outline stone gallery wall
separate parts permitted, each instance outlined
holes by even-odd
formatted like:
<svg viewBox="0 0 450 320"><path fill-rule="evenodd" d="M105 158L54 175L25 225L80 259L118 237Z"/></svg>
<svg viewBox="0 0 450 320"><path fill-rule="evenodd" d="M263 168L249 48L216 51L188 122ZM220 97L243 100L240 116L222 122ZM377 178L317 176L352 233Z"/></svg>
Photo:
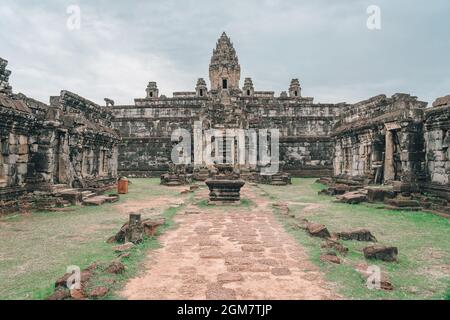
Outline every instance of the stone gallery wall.
<svg viewBox="0 0 450 320"><path fill-rule="evenodd" d="M425 111L425 136L426 146L427 182L424 189L430 192L436 193L450 200L450 95L436 100L432 108Z"/></svg>
<svg viewBox="0 0 450 320"><path fill-rule="evenodd" d="M233 114L227 114L228 107L217 102L213 94L201 98L197 97L187 97L175 92L173 98L135 99L135 106L114 106L114 127L121 133L123 140L120 148L119 167L121 174L131 177L138 176L156 176L167 170L172 149L171 134L177 129L182 128L192 132L194 121L201 121L207 127L216 127L228 119L234 122ZM324 175L332 175L332 158L333 144L330 136L336 117L345 104L336 105L328 104L313 104L312 99L304 98L274 98L254 91L255 96L247 97L241 95L236 97L235 107L231 113L239 111L236 122L232 125L244 129L280 129L280 157L286 171L299 176L309 176L318 177Z"/></svg>
<svg viewBox="0 0 450 320"><path fill-rule="evenodd" d="M115 183L117 176L117 166L119 135L111 129L112 111L67 91L62 91L59 96L51 97L49 105L27 97L22 94L13 94L8 82L10 72L6 70L7 61L2 59L0 65L0 201L5 201L2 205L3 209L7 207L6 202L10 201L12 205L16 205L20 197L28 192L40 191L51 192L58 186L81 188L95 188Z"/></svg>
<svg viewBox="0 0 450 320"><path fill-rule="evenodd" d="M401 181L409 184L416 185L422 181L424 177L425 151L424 146L422 117L427 103L419 101L414 97L404 94L397 94L389 98L383 95L375 97L348 107L341 115L333 133L335 141L334 160L334 176L363 180L367 183L387 183L395 181Z"/></svg>

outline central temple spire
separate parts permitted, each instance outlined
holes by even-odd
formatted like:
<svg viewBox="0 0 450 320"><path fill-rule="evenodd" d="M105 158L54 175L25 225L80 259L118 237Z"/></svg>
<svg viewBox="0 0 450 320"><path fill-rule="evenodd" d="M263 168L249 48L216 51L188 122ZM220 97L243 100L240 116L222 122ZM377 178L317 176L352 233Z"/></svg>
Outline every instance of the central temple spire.
<svg viewBox="0 0 450 320"><path fill-rule="evenodd" d="M217 42L216 47L213 52L209 69L209 73L212 90L228 90L239 89L240 73L240 66L236 52L230 39L224 31L223 33Z"/></svg>

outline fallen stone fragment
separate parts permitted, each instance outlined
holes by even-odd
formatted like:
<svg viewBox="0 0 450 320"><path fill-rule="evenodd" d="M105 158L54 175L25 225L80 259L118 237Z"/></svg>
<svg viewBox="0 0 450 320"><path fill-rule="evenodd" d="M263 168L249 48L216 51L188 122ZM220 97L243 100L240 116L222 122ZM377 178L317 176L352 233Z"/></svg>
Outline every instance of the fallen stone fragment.
<svg viewBox="0 0 450 320"><path fill-rule="evenodd" d="M322 255L320 258L321 261L323 262L327 262L335 264L341 264L341 259L335 255L329 254L325 255Z"/></svg>
<svg viewBox="0 0 450 320"><path fill-rule="evenodd" d="M333 248L334 249L341 254L345 256L348 253L349 249L343 246L343 245L336 241L329 239L328 239L320 246L323 248L329 249Z"/></svg>
<svg viewBox="0 0 450 320"><path fill-rule="evenodd" d="M124 272L125 270L125 265L122 263L117 261L113 261L105 270L105 272L112 274L120 274Z"/></svg>
<svg viewBox="0 0 450 320"><path fill-rule="evenodd" d="M81 290L75 289L70 291L70 295L73 300L86 300L87 298L83 291Z"/></svg>
<svg viewBox="0 0 450 320"><path fill-rule="evenodd" d="M96 287L89 293L89 297L92 298L97 299L95 298L100 298L105 296L109 293L109 289L105 287L101 286L100 287Z"/></svg>
<svg viewBox="0 0 450 320"><path fill-rule="evenodd" d="M357 204L368 201L367 200L367 191L363 190L358 190L360 191L348 192L342 195L339 195L335 198L340 202L351 204Z"/></svg>
<svg viewBox="0 0 450 320"><path fill-rule="evenodd" d="M123 253L118 256L118 259L125 259L130 257L131 255L131 253L130 252L126 252L124 253Z"/></svg>
<svg viewBox="0 0 450 320"><path fill-rule="evenodd" d="M142 221L142 226L143 224L145 234L149 237L153 237L156 233L159 227L165 224L165 220L164 218L160 218L158 219L149 219Z"/></svg>
<svg viewBox="0 0 450 320"><path fill-rule="evenodd" d="M331 236L328 230L325 225L321 224L311 223L309 223L307 227L307 230L310 235L314 237L327 238L328 238Z"/></svg>
<svg viewBox="0 0 450 320"><path fill-rule="evenodd" d="M366 259L375 259L384 261L389 262L395 262L397 261L398 253L398 248L396 247L391 247L379 245L374 245L376 246L370 246L363 249L364 255Z"/></svg>
<svg viewBox="0 0 450 320"><path fill-rule="evenodd" d="M71 296L70 291L66 288L59 287L59 288L55 290L53 294L46 299L56 301L65 300L71 298Z"/></svg>
<svg viewBox="0 0 450 320"><path fill-rule="evenodd" d="M122 253L131 250L134 246L134 244L132 243L125 243L125 244L113 247L113 250L117 253Z"/></svg>
<svg viewBox="0 0 450 320"><path fill-rule="evenodd" d="M338 238L342 240L353 240L360 241L373 242L377 242L377 240L368 229L362 229L360 230L356 230L348 232L343 232L337 233Z"/></svg>

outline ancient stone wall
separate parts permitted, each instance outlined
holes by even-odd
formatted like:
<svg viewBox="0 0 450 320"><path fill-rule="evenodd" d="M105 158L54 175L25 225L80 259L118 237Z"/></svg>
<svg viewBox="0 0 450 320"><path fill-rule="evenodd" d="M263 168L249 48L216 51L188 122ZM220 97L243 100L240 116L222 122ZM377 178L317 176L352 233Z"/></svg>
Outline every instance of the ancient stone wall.
<svg viewBox="0 0 450 320"><path fill-rule="evenodd" d="M67 188L95 188L115 183L117 176L118 145L120 140L118 133L111 129L112 111L107 107L102 107L88 100L67 91L62 91L60 96L51 97L49 105L27 97L23 94L13 94L8 82L10 71L6 72L6 60L0 60L0 76L1 80L0 101L0 201L4 201L2 205L3 210L10 205L17 206L21 197L29 192L40 191L50 193L61 184Z"/></svg>
<svg viewBox="0 0 450 320"><path fill-rule="evenodd" d="M436 193L450 200L450 95L436 100L432 108L425 111L425 136L427 155L426 153L427 174L427 183L424 187L425 191Z"/></svg>
<svg viewBox="0 0 450 320"><path fill-rule="evenodd" d="M387 183L395 181L401 181L408 184L417 185L423 181L425 169L425 155L423 133L423 113L427 103L419 101L414 97L403 94L397 94L389 98L383 95L375 97L348 107L342 113L332 134L335 140L334 159L334 176L363 180L367 183Z"/></svg>

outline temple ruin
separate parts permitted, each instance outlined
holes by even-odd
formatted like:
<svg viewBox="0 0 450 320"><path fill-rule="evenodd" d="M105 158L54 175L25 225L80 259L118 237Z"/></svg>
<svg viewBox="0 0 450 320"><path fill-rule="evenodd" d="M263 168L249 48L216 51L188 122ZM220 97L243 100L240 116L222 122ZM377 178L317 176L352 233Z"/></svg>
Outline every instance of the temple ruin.
<svg viewBox="0 0 450 320"><path fill-rule="evenodd" d="M399 93L389 97L381 95L353 104L344 103L330 104L315 103L313 98L302 96L301 82L297 79L292 80L286 91L278 95L271 91L257 91L251 78L245 78L241 88L241 69L238 57L230 39L224 32L216 44L209 66L209 88L204 78L199 78L192 91L173 93L172 97L161 96L156 82L149 82L143 98L136 98L133 105L115 105L111 99L105 99L107 106L101 106L67 91L50 98L49 104L36 101L21 94L14 94L8 80L11 72L6 69L7 62L0 59L0 199L5 207L7 202L16 205L21 196L34 195L39 191L51 193L60 188L81 190L101 188L115 183L118 175L130 177L160 177L169 184L191 181L192 177L205 181L209 176L209 168L174 168L171 158L173 144L172 133L181 128L193 133L195 123L201 123L203 130L215 129L224 133L228 130L251 129L279 129L280 174L260 177L261 168L238 164L235 149L231 153L236 156L222 161L237 166L242 178L264 183L281 184L290 183L290 177L326 177L332 194L340 194L379 185L387 186L388 201L426 201L423 194L431 194L440 199L440 209L448 207L446 201L450 201L450 96L437 99L432 107L408 94ZM221 141L214 152L223 154L226 148L235 148L237 136L231 141Z"/></svg>
<svg viewBox="0 0 450 320"><path fill-rule="evenodd" d="M96 193L91 192L116 184L119 135L111 128L112 112L109 108L100 106L71 92L61 91L60 95L51 97L49 105L20 94L14 94L8 81L11 72L6 69L7 61L2 59L0 63L0 201L0 211L5 212L30 206L42 209L59 205L80 203Z"/></svg>

